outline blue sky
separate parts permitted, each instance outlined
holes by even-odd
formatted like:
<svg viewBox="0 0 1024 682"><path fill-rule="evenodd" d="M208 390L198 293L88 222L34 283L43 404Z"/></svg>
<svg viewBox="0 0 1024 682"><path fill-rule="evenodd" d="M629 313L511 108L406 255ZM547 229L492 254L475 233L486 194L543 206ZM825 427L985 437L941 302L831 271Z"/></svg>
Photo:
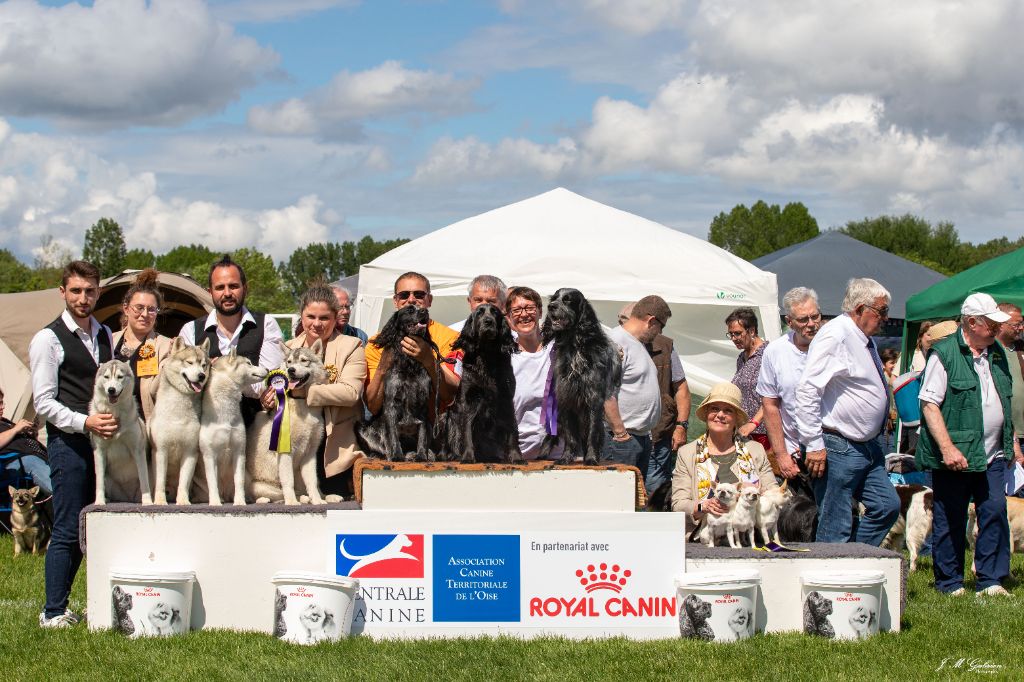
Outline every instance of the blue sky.
<svg viewBox="0 0 1024 682"><path fill-rule="evenodd" d="M1014 0L971 2L787 0L506 0L465 2L377 0L98 0L93 3L0 1L0 245L27 261L48 255L40 244L78 251L85 231L98 217L114 217L124 226L129 246L164 251L179 243L202 242L220 250L252 245L282 257L311 241L418 236L449 223L559 186L703 237L713 216L739 203L803 201L824 229L868 216L907 212L955 223L964 238L1020 237L1024 169L1022 43L1024 8Z"/></svg>

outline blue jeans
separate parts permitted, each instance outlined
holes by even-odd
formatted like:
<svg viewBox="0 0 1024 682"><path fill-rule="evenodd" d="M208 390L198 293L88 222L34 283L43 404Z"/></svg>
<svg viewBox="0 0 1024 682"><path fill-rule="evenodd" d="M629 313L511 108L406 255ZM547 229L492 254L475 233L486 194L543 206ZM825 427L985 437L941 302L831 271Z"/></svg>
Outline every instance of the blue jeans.
<svg viewBox="0 0 1024 682"><path fill-rule="evenodd" d="M936 588L946 594L963 586L968 504L974 499L976 510L978 533L975 549L976 589L981 590L999 583L1009 575L1010 554L1009 549L1009 530L1006 512L1005 480L1007 469L1005 460L998 458L983 472L954 472L943 469L932 471L933 493L933 570Z"/></svg>
<svg viewBox="0 0 1024 682"><path fill-rule="evenodd" d="M824 437L827 459L825 476L812 480L819 511L819 517L816 541L833 543L854 541L879 546L898 517L900 510L899 498L888 478L882 452L876 439L861 443L853 442L837 435L826 433ZM861 502L866 510L853 534L853 500Z"/></svg>
<svg viewBox="0 0 1024 682"><path fill-rule="evenodd" d="M51 434L47 445L53 488L54 519L50 543L45 559L45 589L46 595L45 616L50 618L64 613L68 605L73 582L83 557L79 543L79 515L83 508L94 500L95 490L95 474L92 448L88 437L82 434L71 434L60 432Z"/></svg>
<svg viewBox="0 0 1024 682"><path fill-rule="evenodd" d="M648 496L652 495L667 482L670 480L674 466L675 452L671 447L671 434L653 443L645 474L645 488Z"/></svg>
<svg viewBox="0 0 1024 682"><path fill-rule="evenodd" d="M41 500L49 496L52 492L52 487L49 464L40 457L33 455L27 455L23 454L20 458L21 462L20 466L23 466L25 471L33 479L33 485L38 485L40 488L40 493L36 500ZM9 471L19 471L19 462L17 457L14 457L5 463L4 468Z"/></svg>
<svg viewBox="0 0 1024 682"><path fill-rule="evenodd" d="M630 434L630 439L622 442L615 441L611 434L607 432L600 460L637 467L643 475L647 470L652 448L650 435L640 436Z"/></svg>

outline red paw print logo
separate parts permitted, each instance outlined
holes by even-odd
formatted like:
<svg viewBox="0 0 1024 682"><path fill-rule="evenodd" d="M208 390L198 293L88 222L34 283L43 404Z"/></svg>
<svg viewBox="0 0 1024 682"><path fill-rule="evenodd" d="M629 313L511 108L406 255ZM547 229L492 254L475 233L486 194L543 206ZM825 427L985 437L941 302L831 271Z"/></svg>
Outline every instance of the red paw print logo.
<svg viewBox="0 0 1024 682"><path fill-rule="evenodd" d="M598 590L606 589L619 593L632 574L628 568L624 570L617 564L600 563L596 565L590 564L584 569L578 569L575 573L576 577L580 579L580 583L588 593Z"/></svg>

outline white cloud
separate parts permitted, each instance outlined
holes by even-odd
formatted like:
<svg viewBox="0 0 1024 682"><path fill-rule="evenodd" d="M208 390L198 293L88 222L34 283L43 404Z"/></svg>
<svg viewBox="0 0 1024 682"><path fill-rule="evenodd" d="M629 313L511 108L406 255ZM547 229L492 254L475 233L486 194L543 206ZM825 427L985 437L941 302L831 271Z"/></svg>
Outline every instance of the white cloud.
<svg viewBox="0 0 1024 682"><path fill-rule="evenodd" d="M293 135L352 133L354 126L365 119L407 115L424 116L438 116L462 112L472 108L471 94L479 84L474 80L460 80L451 74L407 69L397 61L387 61L374 68L359 72L341 71L328 84L299 99L290 99L267 106L260 106L250 109L248 121L251 128L261 133Z"/></svg>
<svg viewBox="0 0 1024 682"><path fill-rule="evenodd" d="M682 27L690 8L694 3L687 0L575 0L584 11L595 16L600 20L615 28L639 35L644 35L656 31Z"/></svg>
<svg viewBox="0 0 1024 682"><path fill-rule="evenodd" d="M161 191L157 176L151 172L132 172L124 164L112 163L87 149L73 139L12 132L0 118L0 224L10 227L0 234L0 246L25 257L30 254L46 257L40 245L49 237L54 239L48 250L66 247L79 254L86 229L101 217L114 218L123 228L128 248L147 248L158 254L184 243L203 243L218 251L252 246L283 260L298 246L332 238L343 222L335 210L326 208L316 194L306 194L290 205L259 210L176 196L166 197ZM376 156L371 148L366 157Z"/></svg>
<svg viewBox="0 0 1024 682"><path fill-rule="evenodd" d="M1024 43L1019 38L1024 22L1024 6L1016 0L993 0L983 3L960 1L907 0L897 3L880 0L865 0L856 3L819 0L779 0L772 2L747 2L743 0L705 0L688 32L692 54L702 69L739 76L767 98L788 97L812 98L819 95L864 94L884 99L888 119L918 130L966 135L997 122L1024 125L1024 74L1018 66L1024 58Z"/></svg>
<svg viewBox="0 0 1024 682"><path fill-rule="evenodd" d="M268 23L289 20L331 9L358 6L361 0L231 0L231 1L213 4L212 10L217 17L230 23L248 22L253 23Z"/></svg>
<svg viewBox="0 0 1024 682"><path fill-rule="evenodd" d="M468 178L479 180L503 177L539 176L548 180L554 180L570 170L577 156L576 143L566 137L551 145L542 145L526 139L506 139L493 146L472 137L456 140L446 137L435 143L426 160L414 170L412 181L423 184L453 182Z"/></svg>
<svg viewBox="0 0 1024 682"><path fill-rule="evenodd" d="M277 67L278 57L273 50L261 46L251 38L237 35L229 25L215 20L202 0L98 0L90 7L72 3L58 7L46 7L27 0L15 0L0 4L0 114L42 117L73 125L101 127L136 125L172 125L219 110L237 98L240 91L264 78Z"/></svg>

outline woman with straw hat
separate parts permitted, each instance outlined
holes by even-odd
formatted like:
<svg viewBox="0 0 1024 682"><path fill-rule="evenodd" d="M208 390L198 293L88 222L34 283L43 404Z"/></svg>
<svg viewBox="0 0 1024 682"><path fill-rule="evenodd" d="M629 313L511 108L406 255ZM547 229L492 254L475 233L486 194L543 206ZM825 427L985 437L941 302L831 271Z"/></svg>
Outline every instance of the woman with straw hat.
<svg viewBox="0 0 1024 682"><path fill-rule="evenodd" d="M748 422L748 416L742 406L740 389L728 381L714 385L695 413L707 424L706 434L679 449L672 481L672 511L686 512L688 528L695 526L708 514L719 515L727 511L720 502L712 497L714 487L719 483L731 483L738 486L748 485L757 486L762 493L778 487L763 446L739 435L738 428Z"/></svg>

